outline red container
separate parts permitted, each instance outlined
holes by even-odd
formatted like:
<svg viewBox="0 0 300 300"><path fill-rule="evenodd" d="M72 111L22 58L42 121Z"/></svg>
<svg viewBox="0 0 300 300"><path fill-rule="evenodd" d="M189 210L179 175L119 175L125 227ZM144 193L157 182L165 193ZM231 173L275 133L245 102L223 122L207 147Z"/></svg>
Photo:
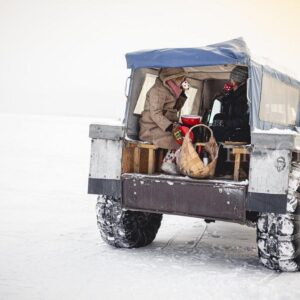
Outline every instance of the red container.
<svg viewBox="0 0 300 300"><path fill-rule="evenodd" d="M195 126L193 125L197 125L201 123L201 117L196 115L183 115L181 116L181 120L183 124L184 125L190 127Z"/></svg>
<svg viewBox="0 0 300 300"><path fill-rule="evenodd" d="M191 129L185 126L180 126L180 129L184 137L187 133ZM191 131L189 136L192 141L193 143L194 141L194 135L192 131ZM182 143L183 142L179 143L182 144Z"/></svg>

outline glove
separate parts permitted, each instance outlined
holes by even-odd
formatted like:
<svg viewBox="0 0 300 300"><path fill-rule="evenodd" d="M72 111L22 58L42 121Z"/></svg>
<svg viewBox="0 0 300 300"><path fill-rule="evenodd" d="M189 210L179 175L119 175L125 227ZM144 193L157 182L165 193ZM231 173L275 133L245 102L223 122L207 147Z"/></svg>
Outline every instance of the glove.
<svg viewBox="0 0 300 300"><path fill-rule="evenodd" d="M173 129L173 123L169 125L165 130L166 132L170 132L171 133Z"/></svg>
<svg viewBox="0 0 300 300"><path fill-rule="evenodd" d="M181 145L183 142L184 136L181 130L181 128L180 124L176 123L175 124L174 122L173 127L172 133L177 143Z"/></svg>
<svg viewBox="0 0 300 300"><path fill-rule="evenodd" d="M223 113L219 113L214 116L214 117L212 126L217 127L224 127L225 125L225 117Z"/></svg>
<svg viewBox="0 0 300 300"><path fill-rule="evenodd" d="M175 106L174 104L174 109L178 110L177 111L181 110L181 109L185 103L187 98L187 97L184 92L184 90L176 101Z"/></svg>
<svg viewBox="0 0 300 300"><path fill-rule="evenodd" d="M215 121L214 119L212 126L217 127L224 127L225 123L224 125L224 120L216 119Z"/></svg>

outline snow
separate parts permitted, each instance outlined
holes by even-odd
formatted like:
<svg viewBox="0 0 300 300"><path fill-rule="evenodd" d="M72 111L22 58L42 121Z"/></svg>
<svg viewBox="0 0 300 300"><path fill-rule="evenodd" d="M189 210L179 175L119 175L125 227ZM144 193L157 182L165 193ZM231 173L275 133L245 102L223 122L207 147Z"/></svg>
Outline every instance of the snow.
<svg viewBox="0 0 300 300"><path fill-rule="evenodd" d="M267 130L263 130L256 128L254 128L253 133L258 134L269 134L286 135L298 135L297 131L289 129L285 129L273 128Z"/></svg>
<svg viewBox="0 0 300 300"><path fill-rule="evenodd" d="M223 184L221 185L226 185L228 187L240 186L240 185L244 186L249 184L248 179L241 181L226 180L220 179L195 179L191 177L187 176L177 175L172 175L164 174L156 175L158 174L152 175L146 174L132 173L128 173L128 174L124 173L127 175L129 174L131 176L131 174L135 178L139 180L152 177L155 178L167 179L171 180L190 181L196 181L196 182L200 180L212 183L215 183L216 185ZM161 181L157 179L154 181L158 183Z"/></svg>
<svg viewBox="0 0 300 300"><path fill-rule="evenodd" d="M74 118L45 116L0 115L0 254L0 299L201 299L297 299L300 295L299 287L300 273L276 273L258 265L255 229L240 225L222 222L211 223L207 225L201 219L172 216L164 216L163 223L156 240L148 247L130 250L110 248L100 239L96 225L95 214L96 196L87 195L87 181L89 169L90 141L88 137L89 124L99 120L84 118Z"/></svg>

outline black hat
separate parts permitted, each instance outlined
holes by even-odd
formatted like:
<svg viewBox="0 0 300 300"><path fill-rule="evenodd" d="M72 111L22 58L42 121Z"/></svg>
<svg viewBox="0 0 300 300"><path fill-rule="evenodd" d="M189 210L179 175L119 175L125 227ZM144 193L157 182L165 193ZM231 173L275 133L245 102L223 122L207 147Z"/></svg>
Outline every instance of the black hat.
<svg viewBox="0 0 300 300"><path fill-rule="evenodd" d="M248 78L248 71L247 67L237 66L232 71L230 77L230 79L235 81L239 83L243 82L244 81Z"/></svg>

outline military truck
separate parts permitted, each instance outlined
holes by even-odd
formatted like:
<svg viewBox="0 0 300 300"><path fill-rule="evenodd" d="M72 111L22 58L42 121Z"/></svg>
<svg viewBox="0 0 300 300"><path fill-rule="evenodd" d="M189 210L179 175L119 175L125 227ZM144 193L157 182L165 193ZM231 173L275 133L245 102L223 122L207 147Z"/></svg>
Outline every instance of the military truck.
<svg viewBox="0 0 300 300"><path fill-rule="evenodd" d="M160 226L163 214L170 214L202 218L209 222L216 220L234 222L241 224L255 224L257 231L258 256L261 263L270 269L282 271L298 271L300 267L300 158L300 136L298 129L300 118L299 102L300 98L300 83L291 77L269 66L259 63L252 59L247 46L242 38L198 48L180 48L140 51L126 54L127 66L132 72L126 83L126 111L123 123L117 126L100 124L90 124L91 151L88 193L98 195L97 210L97 222L102 238L111 246L129 248L146 246L154 240ZM188 74L188 79L192 87L185 105L183 109L184 113L202 115L210 107L212 115L217 108L217 103L214 94L221 90L235 66L243 66L248 68L247 95L250 117L251 145L227 145L230 157L233 157L234 173L231 178L218 177L207 179L198 179L177 175L168 175L161 172L160 167L164 151L151 144L139 141L139 120L146 93L153 84L161 67L182 67Z"/></svg>

